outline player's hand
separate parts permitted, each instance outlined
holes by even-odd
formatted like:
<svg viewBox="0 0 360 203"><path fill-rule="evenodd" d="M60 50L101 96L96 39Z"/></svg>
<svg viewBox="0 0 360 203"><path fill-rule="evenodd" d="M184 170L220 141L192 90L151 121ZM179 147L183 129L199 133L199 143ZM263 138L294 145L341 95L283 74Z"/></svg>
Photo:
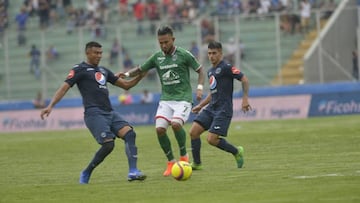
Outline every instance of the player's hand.
<svg viewBox="0 0 360 203"><path fill-rule="evenodd" d="M126 77L125 73L121 72L117 73L114 75L120 78L126 78Z"/></svg>
<svg viewBox="0 0 360 203"><path fill-rule="evenodd" d="M199 89L197 89L196 94L196 100L199 101L202 99L203 95L203 90Z"/></svg>
<svg viewBox="0 0 360 203"><path fill-rule="evenodd" d="M244 105L244 102L242 106L242 111L245 113L253 109L252 108L248 103L246 103Z"/></svg>
<svg viewBox="0 0 360 203"><path fill-rule="evenodd" d="M199 113L202 108L200 105L196 105L196 106L192 108L192 113L196 113L195 114Z"/></svg>
<svg viewBox="0 0 360 203"><path fill-rule="evenodd" d="M41 112L40 116L43 121L46 117L48 117L51 112L52 109L48 107L44 109L41 111Z"/></svg>

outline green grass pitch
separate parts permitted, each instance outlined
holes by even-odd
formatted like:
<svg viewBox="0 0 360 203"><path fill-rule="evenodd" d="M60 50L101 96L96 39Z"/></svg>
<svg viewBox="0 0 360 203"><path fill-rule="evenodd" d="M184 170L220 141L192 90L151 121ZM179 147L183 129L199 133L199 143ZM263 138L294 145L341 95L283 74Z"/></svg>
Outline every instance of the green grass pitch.
<svg viewBox="0 0 360 203"><path fill-rule="evenodd" d="M129 202L133 203L150 202L158 203L185 202L233 203L244 202L248 203L311 202L338 203L360 202L360 115L290 120L235 122L231 125L228 140L233 144L245 146L245 164L243 169L237 169L234 157L213 147L206 143L206 134L202 135L202 158L204 170L194 171L190 180L181 182L161 175L167 163L155 136L153 126L136 126L138 150L139 154L138 167L149 176L144 182L126 182L127 164L122 140L116 140L115 150L94 172L89 185L78 185L79 172L87 165L93 154L99 147L87 130L0 134L0 203L25 202L62 202ZM176 157L178 157L178 150L173 134L169 131ZM187 132L191 125L186 125ZM190 147L189 138L186 144Z"/></svg>

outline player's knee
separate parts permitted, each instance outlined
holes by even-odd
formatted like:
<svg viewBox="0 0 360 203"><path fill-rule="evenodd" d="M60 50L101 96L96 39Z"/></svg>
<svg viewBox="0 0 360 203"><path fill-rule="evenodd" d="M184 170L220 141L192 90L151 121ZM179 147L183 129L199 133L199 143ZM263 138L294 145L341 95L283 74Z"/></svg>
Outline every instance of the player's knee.
<svg viewBox="0 0 360 203"><path fill-rule="evenodd" d="M191 138L192 139L196 139L200 137L200 134L198 133L196 133L196 131L192 129L191 129L189 133L189 134Z"/></svg>
<svg viewBox="0 0 360 203"><path fill-rule="evenodd" d="M114 148L115 144L113 140L111 141L109 141L102 144L102 149L108 153L112 152L112 151Z"/></svg>
<svg viewBox="0 0 360 203"><path fill-rule="evenodd" d="M218 142L218 138L213 136L207 136L207 141L210 145L215 146L217 146Z"/></svg>
<svg viewBox="0 0 360 203"><path fill-rule="evenodd" d="M166 128L161 127L157 127L156 130L156 132L158 136L162 136L166 134Z"/></svg>
<svg viewBox="0 0 360 203"><path fill-rule="evenodd" d="M183 125L183 120L179 119L173 119L171 122L171 126L173 130L177 131L181 129Z"/></svg>

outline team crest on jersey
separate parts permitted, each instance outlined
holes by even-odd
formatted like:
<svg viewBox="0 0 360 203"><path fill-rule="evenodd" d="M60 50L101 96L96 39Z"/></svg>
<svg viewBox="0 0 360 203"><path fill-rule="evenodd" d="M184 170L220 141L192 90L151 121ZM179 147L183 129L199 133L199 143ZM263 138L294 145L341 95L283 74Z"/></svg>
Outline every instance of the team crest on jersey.
<svg viewBox="0 0 360 203"><path fill-rule="evenodd" d="M219 74L221 72L221 68L216 68L215 73L215 74Z"/></svg>
<svg viewBox="0 0 360 203"><path fill-rule="evenodd" d="M212 74L209 79L209 85L211 90L215 89L217 85L217 83L216 79Z"/></svg>
<svg viewBox="0 0 360 203"><path fill-rule="evenodd" d="M101 85L105 85L106 81L105 77L102 73L98 72L95 73L95 78L97 82Z"/></svg>
<svg viewBox="0 0 360 203"><path fill-rule="evenodd" d="M70 70L67 76L67 79L70 79L74 77L75 73L75 71L74 70Z"/></svg>
<svg viewBox="0 0 360 203"><path fill-rule="evenodd" d="M172 60L175 61L177 60L177 55L175 53L172 57Z"/></svg>

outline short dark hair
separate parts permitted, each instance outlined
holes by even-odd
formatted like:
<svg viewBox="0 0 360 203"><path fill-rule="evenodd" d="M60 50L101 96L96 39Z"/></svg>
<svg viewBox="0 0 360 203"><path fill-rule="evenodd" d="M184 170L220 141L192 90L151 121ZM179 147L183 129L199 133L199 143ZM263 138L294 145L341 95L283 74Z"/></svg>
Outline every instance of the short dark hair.
<svg viewBox="0 0 360 203"><path fill-rule="evenodd" d="M210 43L209 41L208 48L209 49L221 49L222 51L222 44L219 42L215 41L211 41Z"/></svg>
<svg viewBox="0 0 360 203"><path fill-rule="evenodd" d="M94 41L91 41L87 43L85 47L85 51L89 49L90 48L95 47L100 48L103 46L99 43Z"/></svg>
<svg viewBox="0 0 360 203"><path fill-rule="evenodd" d="M170 26L164 25L166 26L162 26L158 29L157 33L158 37L160 35L164 35L168 34L172 36L173 36L173 30Z"/></svg>

